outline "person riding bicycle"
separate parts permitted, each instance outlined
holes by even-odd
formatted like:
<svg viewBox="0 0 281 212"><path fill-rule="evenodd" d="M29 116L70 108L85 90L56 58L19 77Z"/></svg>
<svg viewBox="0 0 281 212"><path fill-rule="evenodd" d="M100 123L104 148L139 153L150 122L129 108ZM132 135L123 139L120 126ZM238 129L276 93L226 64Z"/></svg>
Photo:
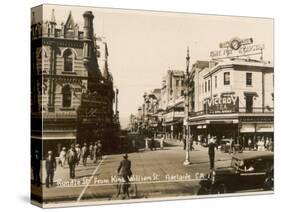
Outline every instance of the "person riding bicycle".
<svg viewBox="0 0 281 212"><path fill-rule="evenodd" d="M129 179L132 175L131 166L131 162L132 161L128 160L128 156L129 155L125 154L123 156L124 159L121 161L117 171L119 176L120 176L124 179L125 183L123 189L123 193L128 195L129 197L128 189L130 185L129 184Z"/></svg>

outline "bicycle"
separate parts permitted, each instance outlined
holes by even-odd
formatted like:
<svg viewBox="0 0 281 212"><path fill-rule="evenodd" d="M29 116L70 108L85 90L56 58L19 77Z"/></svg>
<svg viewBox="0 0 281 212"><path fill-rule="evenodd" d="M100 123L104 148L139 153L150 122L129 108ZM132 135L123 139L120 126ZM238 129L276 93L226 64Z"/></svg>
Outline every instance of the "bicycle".
<svg viewBox="0 0 281 212"><path fill-rule="evenodd" d="M121 195L121 199L125 199L128 198L128 199L137 197L137 187L136 183L133 183L129 181L128 183L123 180L122 176L117 176L120 177L120 181L119 179L116 185L116 191L117 189L116 195L116 199L118 199Z"/></svg>

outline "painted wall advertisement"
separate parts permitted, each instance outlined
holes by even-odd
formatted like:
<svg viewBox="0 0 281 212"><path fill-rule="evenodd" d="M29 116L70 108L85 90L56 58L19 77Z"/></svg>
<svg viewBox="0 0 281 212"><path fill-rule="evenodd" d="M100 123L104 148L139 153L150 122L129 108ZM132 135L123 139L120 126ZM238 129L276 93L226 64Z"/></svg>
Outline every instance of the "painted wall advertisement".
<svg viewBox="0 0 281 212"><path fill-rule="evenodd" d="M208 114L215 114L230 113L234 113L239 111L239 98L240 97L231 95L232 96L220 97L216 97L209 99L205 100L205 102L207 109Z"/></svg>

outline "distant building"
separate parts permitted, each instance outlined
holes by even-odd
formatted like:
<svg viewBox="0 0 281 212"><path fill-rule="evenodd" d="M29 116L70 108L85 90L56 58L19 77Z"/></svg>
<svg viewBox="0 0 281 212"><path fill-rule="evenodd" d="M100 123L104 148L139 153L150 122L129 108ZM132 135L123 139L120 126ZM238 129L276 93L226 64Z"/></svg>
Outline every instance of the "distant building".
<svg viewBox="0 0 281 212"><path fill-rule="evenodd" d="M184 82L185 76L184 71L173 70L169 70L163 80L161 91L160 106L162 110L163 124L162 122L163 127L163 131L167 137L172 138L176 138L181 139L183 131L184 107L184 93L185 87Z"/></svg>

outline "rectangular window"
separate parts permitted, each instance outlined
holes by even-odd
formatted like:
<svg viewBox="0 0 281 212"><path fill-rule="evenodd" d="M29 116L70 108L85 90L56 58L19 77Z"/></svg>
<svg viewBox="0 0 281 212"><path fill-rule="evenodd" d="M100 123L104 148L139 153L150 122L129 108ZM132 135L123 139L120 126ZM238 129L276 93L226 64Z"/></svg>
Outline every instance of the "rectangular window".
<svg viewBox="0 0 281 212"><path fill-rule="evenodd" d="M207 81L205 81L205 94L207 91Z"/></svg>
<svg viewBox="0 0 281 212"><path fill-rule="evenodd" d="M179 86L179 80L176 80L176 86Z"/></svg>
<svg viewBox="0 0 281 212"><path fill-rule="evenodd" d="M230 72L225 72L224 75L224 85L230 85Z"/></svg>
<svg viewBox="0 0 281 212"><path fill-rule="evenodd" d="M215 88L217 88L217 76L215 76Z"/></svg>
<svg viewBox="0 0 281 212"><path fill-rule="evenodd" d="M252 84L252 73L246 73L246 84L247 86L251 86Z"/></svg>
<svg viewBox="0 0 281 212"><path fill-rule="evenodd" d="M210 91L210 80L208 80L208 91Z"/></svg>

